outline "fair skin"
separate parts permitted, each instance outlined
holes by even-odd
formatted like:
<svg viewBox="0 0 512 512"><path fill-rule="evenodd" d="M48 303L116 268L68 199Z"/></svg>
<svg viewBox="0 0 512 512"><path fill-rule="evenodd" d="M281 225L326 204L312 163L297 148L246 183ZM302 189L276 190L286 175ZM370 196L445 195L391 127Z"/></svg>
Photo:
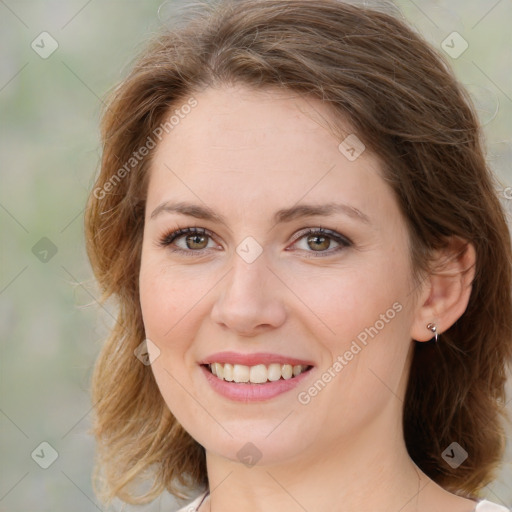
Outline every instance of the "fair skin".
<svg viewBox="0 0 512 512"><path fill-rule="evenodd" d="M401 417L412 344L433 338L426 325L434 321L440 334L451 326L467 307L472 271L462 273L475 262L471 245L461 256L450 254L460 248L455 242L437 257L445 263L444 272L413 283L406 226L393 193L382 178L379 159L367 149L352 162L338 148L340 141L320 122L331 114L321 102L278 91L227 86L194 94L198 105L160 142L153 157L148 190L140 278L140 297L146 335L160 351L151 367L166 404L185 429L205 448L210 494L200 511L317 512L325 510L397 512L473 512L476 503L446 492L418 469L408 455L402 435ZM313 366L294 388L264 400L232 400L211 387L200 361L221 350L247 354L266 352L308 361ZM304 204L324 205L328 203L342 203L360 211L367 219L342 211L275 222L273 216L278 210ZM208 207L225 220L202 219L157 207L179 201ZM370 325L377 331L332 377L333 364ZM251 262L237 254L236 248L250 235L263 252ZM185 234L165 246L159 243L169 232L188 227L206 228L208 234ZM332 379L306 403L298 401L330 368ZM321 227L347 238L350 244L317 234L303 234L303 229ZM245 465L237 454L244 447L258 459L254 465Z"/></svg>

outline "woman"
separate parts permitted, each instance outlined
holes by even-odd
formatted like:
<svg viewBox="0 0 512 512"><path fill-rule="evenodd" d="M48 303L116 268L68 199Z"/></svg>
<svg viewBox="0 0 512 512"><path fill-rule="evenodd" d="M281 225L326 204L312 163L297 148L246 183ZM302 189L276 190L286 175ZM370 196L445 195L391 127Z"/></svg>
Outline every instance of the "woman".
<svg viewBox="0 0 512 512"><path fill-rule="evenodd" d="M236 0L197 10L150 46L114 93L103 116L103 163L87 207L86 232L89 257L105 299L113 295L119 300L118 320L99 357L93 378L99 475L105 485L97 491L108 500L117 497L134 504L152 500L165 489L183 499L191 491L203 491L182 511L342 511L461 512L504 511L504 507L479 498L480 489L491 481L504 450L505 384L512 346L511 253L509 232L480 143L480 129L469 101L442 58L403 23L390 15L332 0ZM151 482L144 492L136 487Z"/></svg>

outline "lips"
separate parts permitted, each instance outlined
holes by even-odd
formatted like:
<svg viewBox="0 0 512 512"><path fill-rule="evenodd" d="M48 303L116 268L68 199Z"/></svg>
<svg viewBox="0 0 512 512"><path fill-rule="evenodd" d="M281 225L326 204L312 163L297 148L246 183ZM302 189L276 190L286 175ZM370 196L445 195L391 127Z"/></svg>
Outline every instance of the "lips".
<svg viewBox="0 0 512 512"><path fill-rule="evenodd" d="M278 354L266 353L243 354L232 352L219 352L209 356L199 363L207 380L214 390L224 396L233 400L246 401L258 401L270 399L293 388L308 375L314 365L310 361Z"/></svg>

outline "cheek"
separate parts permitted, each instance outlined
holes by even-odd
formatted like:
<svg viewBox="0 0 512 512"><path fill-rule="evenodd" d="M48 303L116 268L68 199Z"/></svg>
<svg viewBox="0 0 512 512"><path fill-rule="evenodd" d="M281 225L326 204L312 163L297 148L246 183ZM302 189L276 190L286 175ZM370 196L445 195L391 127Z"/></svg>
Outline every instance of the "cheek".
<svg viewBox="0 0 512 512"><path fill-rule="evenodd" d="M148 251L148 255L143 253L139 281L141 309L147 337L154 337L164 343L168 340L173 340L173 346L180 338L176 336L176 332L187 327L194 315L195 307L211 286L205 278L199 278L193 274L193 269L182 266L178 269L164 260L166 255L154 254Z"/></svg>
<svg viewBox="0 0 512 512"><path fill-rule="evenodd" d="M147 337L161 340L173 326L173 321L176 315L178 305L176 300L177 292L175 285L170 283L155 271L156 267L146 266L142 265L139 282L140 290L140 300L143 319Z"/></svg>
<svg viewBox="0 0 512 512"><path fill-rule="evenodd" d="M162 271L162 262L143 255L139 280L141 306L146 338L150 339L158 348L158 355L151 364L151 369L161 394L168 408L180 423L187 423L187 418L194 417L201 413L196 408L196 403L190 397L185 390L190 387L188 382L190 369L187 365L187 357L190 337L186 331L190 326L190 318L187 313L192 314L191 307L197 302L191 294L182 288L186 285L186 281L178 272L172 274L172 280L170 273Z"/></svg>
<svg viewBox="0 0 512 512"><path fill-rule="evenodd" d="M304 280L296 275L293 289L310 308L303 318L312 334L323 347L325 355L318 378L328 382L325 387L317 386L325 396L326 403L344 404L351 409L351 421L357 417L362 421L364 417L375 414L382 406L399 393L400 382L406 369L412 313L408 297L409 289L407 262L397 259L374 261L371 266L346 268L330 275L317 271L312 279ZM336 422L348 421L345 408L332 407L329 413L337 417ZM317 390L311 390L313 396Z"/></svg>
<svg viewBox="0 0 512 512"><path fill-rule="evenodd" d="M197 268L183 265L177 266L167 263L165 254L154 253L150 249L142 258L139 281L141 309L146 336L160 349L159 357L152 366L159 386L176 390L190 378L190 372L196 369L196 362L194 341L198 338L198 331L201 325L201 319L207 318L208 293L214 287L217 274L213 271L198 272ZM169 378L169 374L176 378L176 382ZM163 395L167 393L162 389Z"/></svg>
<svg viewBox="0 0 512 512"><path fill-rule="evenodd" d="M347 262L337 268L307 267L284 269L280 273L284 281L293 293L289 300L294 301L296 308L291 310L297 319L307 325L312 335L319 339L324 339L326 345L334 355L347 349L347 345L360 334L361 342L365 340L365 330L375 325L379 335L392 332L399 317L406 316L397 310L403 310L404 300L408 291L407 274L404 270L405 263L388 258L375 259L367 261L363 264L358 260L358 255L351 255ZM368 340L370 334L366 333Z"/></svg>

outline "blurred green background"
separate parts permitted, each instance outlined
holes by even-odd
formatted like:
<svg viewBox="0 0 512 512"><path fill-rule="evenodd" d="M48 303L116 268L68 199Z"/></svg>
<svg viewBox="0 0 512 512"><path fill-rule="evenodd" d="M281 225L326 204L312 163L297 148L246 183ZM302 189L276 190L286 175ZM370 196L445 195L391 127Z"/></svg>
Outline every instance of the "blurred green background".
<svg viewBox="0 0 512 512"><path fill-rule="evenodd" d="M100 152L98 124L102 98L126 73L136 52L172 18L175 7L173 1L57 0L0 0L0 164L1 174L0 197L1 253L0 265L0 466L0 512L59 511L89 512L104 509L95 498L90 485L95 443L89 434L91 405L89 387L92 366L116 310L109 305L101 309L95 301L98 294L84 251L83 214L85 201L99 164ZM512 144L511 137L512 101L512 2L491 0L401 0L396 3L412 24L440 50L447 37L455 31L463 37L444 47L453 54L448 57L461 81L468 86L485 127L488 157L502 184L502 190L512 185ZM497 480L485 489L487 498L512 507L512 447L509 439L507 455ZM176 510L173 499L165 496L144 508L127 507L122 510ZM503 204L512 218L512 194L501 193ZM52 463L52 455L58 458L46 469L39 466ZM456 55L465 44L469 47L460 55ZM121 510L119 502L111 510Z"/></svg>

